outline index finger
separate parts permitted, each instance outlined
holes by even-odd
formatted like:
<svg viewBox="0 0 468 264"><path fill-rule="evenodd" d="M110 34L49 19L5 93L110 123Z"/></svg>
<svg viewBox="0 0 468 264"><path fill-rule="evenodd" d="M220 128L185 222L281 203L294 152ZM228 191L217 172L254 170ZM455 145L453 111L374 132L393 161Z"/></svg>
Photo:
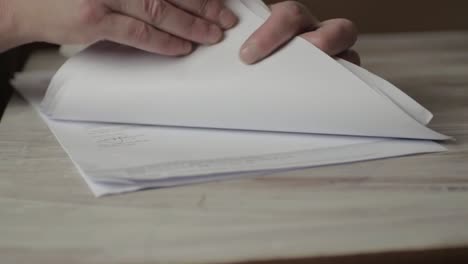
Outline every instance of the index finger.
<svg viewBox="0 0 468 264"><path fill-rule="evenodd" d="M165 0L106 0L109 8L113 11L141 20L158 29L166 32L178 37L198 43L205 44L213 44L222 40L223 32L218 26L206 20L191 14L180 8Z"/></svg>
<svg viewBox="0 0 468 264"><path fill-rule="evenodd" d="M167 0L176 6L177 6L195 15L208 20L219 25L220 26L225 29L231 28L237 24L238 20L237 16L227 7L225 6L224 1L220 0Z"/></svg>

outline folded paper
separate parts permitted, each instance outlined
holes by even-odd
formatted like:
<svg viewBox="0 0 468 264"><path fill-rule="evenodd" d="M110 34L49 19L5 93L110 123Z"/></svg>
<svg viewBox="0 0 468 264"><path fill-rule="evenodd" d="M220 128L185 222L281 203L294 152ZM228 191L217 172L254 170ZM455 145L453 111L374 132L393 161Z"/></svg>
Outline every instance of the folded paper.
<svg viewBox="0 0 468 264"><path fill-rule="evenodd" d="M93 192L97 196L136 191L142 189L168 187L249 176L257 176L280 170L303 168L417 154L446 151L444 147L432 141L424 140L411 140L341 136L220 130L129 125L100 123L57 121L40 114L75 164L78 170ZM53 73L40 72L18 74L13 82L17 90L37 109L43 97Z"/></svg>
<svg viewBox="0 0 468 264"><path fill-rule="evenodd" d="M18 74L12 84L38 110L42 100L43 118L96 196L121 193L150 188L170 187L249 175L261 175L275 171L443 151L444 147L433 141L448 138L426 127L432 118L430 112L387 81L351 63L332 59L302 39L296 39L268 60L253 66L246 66L239 61L237 54L242 43L268 15L268 10L261 1L233 1L226 1L240 17L241 23L227 34L225 42L215 46L200 48L191 56L176 59L154 55L109 43L97 44L73 57L56 74L47 72L33 72Z"/></svg>
<svg viewBox="0 0 468 264"><path fill-rule="evenodd" d="M264 20L250 9L266 10L253 2L226 1L240 17L240 24L228 33L224 42L211 47L201 47L191 55L183 58L172 58L149 54L126 47L105 43L97 44L69 60L60 70L53 80L43 104L44 111L53 119L169 126L266 131L361 136L442 140L449 138L424 126L430 119L430 113L390 84L356 66L345 65L334 60L301 38L297 38L270 58L256 65L248 66L241 63L238 57L238 51L244 41ZM421 121L414 118L414 111L424 112L424 117ZM398 94L396 100L390 95ZM364 74L369 81L363 81Z"/></svg>

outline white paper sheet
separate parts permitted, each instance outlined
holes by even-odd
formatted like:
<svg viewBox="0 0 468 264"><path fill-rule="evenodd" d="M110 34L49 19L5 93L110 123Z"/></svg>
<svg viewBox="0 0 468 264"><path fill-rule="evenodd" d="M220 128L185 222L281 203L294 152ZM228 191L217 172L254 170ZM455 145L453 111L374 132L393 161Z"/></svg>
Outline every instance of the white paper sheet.
<svg viewBox="0 0 468 264"><path fill-rule="evenodd" d="M430 112L388 82L361 68L341 60L335 61L301 39L297 39L273 57L253 67L241 64L237 56L239 47L247 37L268 15L268 10L261 1L226 1L241 17L241 24L230 32L225 42L210 48L202 48L190 57L175 60L108 44L97 45L73 58L56 74L51 85L46 89L54 73L38 72L18 74L13 82L18 91L39 111L39 104L47 93L42 105L48 115L40 113L96 196L134 191L143 189L182 185L249 175L261 175L272 171L311 167L423 153L445 151L444 147L432 141L382 138L387 137L430 139L443 139L448 138L425 127L432 117ZM230 128L234 130L191 128L189 127ZM339 136L335 134L364 135L371 137ZM282 74L285 66L288 74Z"/></svg>
<svg viewBox="0 0 468 264"><path fill-rule="evenodd" d="M259 175L275 170L293 169L414 154L443 151L446 149L433 141L385 139L373 138L318 135L197 129L166 127L58 121L52 120L45 115L41 114L70 157L93 192L97 196L127 192L150 188L168 187L238 177L244 175ZM39 107L52 73L38 72L18 74L13 82L17 90L39 111Z"/></svg>
<svg viewBox="0 0 468 264"><path fill-rule="evenodd" d="M69 60L54 78L43 105L45 112L53 119L193 127L343 135L444 140L449 138L423 126L432 117L427 111L388 83L353 66L338 63L303 39L297 38L268 60L253 66L245 66L238 58L239 48L247 38L263 21L260 14L255 14L251 9L267 11L254 1L226 1L240 17L240 24L228 33L224 42L211 47L201 47L193 55L183 58L171 58L153 55L125 47L100 43ZM414 112L425 112L425 116L418 120L414 119ZM376 90L373 85L386 86L385 93L380 89ZM396 94L399 100L392 100L387 94Z"/></svg>

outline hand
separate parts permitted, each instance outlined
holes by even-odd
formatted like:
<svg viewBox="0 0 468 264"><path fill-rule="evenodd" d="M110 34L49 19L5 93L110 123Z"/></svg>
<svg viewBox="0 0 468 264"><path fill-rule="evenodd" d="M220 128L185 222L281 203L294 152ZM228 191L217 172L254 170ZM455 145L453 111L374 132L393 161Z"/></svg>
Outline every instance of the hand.
<svg viewBox="0 0 468 264"><path fill-rule="evenodd" d="M62 44L88 44L102 40L108 40L127 45L151 52L167 55L182 55L192 52L192 43L207 44L215 44L223 39L223 31L236 25L237 19L233 12L226 8L222 0L62 0L1 0L14 15L17 34L21 36L24 42L41 41Z"/></svg>
<svg viewBox="0 0 468 264"><path fill-rule="evenodd" d="M329 55L340 57L356 64L360 64L360 58L357 52L353 51L351 48L355 43L357 39L357 30L351 21L344 19L334 19L320 22L311 14L307 8L298 2L294 1L286 1L271 6L272 13L268 20L248 39L241 49L240 56L243 61L248 64L252 64L260 61L273 53L279 48L296 36L300 36Z"/></svg>

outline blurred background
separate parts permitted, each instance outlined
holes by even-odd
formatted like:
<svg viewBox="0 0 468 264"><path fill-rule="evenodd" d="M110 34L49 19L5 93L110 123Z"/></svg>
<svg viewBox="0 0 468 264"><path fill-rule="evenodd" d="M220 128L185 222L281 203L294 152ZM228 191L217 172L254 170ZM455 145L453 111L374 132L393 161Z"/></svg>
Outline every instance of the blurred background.
<svg viewBox="0 0 468 264"><path fill-rule="evenodd" d="M457 30L468 29L468 0L393 0L389 1L373 0L299 0L308 6L316 16L322 20L330 18L344 17L353 20L358 26L361 33L399 32L426 31ZM280 0L266 0L268 4L282 1Z"/></svg>

